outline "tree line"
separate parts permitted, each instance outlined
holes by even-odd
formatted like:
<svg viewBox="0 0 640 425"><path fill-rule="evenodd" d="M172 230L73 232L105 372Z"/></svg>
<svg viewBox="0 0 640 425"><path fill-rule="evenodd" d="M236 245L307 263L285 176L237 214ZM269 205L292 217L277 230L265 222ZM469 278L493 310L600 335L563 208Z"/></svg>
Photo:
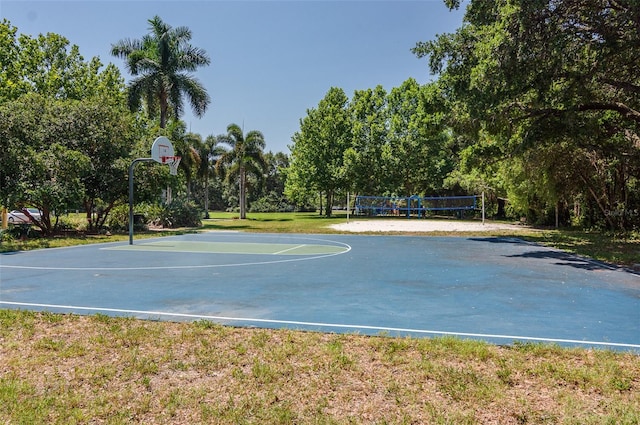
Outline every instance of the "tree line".
<svg viewBox="0 0 640 425"><path fill-rule="evenodd" d="M336 194L343 199L346 193L369 195L442 195L463 193L464 189L455 184L449 185L447 178L454 169L459 148L446 123L444 111L440 110L441 96L437 84L420 85L412 78L387 93L381 85L373 89L355 91L350 100L341 88L331 88L316 108L310 108L301 122L300 130L292 137L291 164L287 171L285 194L299 202L318 196L325 199L325 214L330 217Z"/></svg>
<svg viewBox="0 0 640 425"><path fill-rule="evenodd" d="M575 225L629 230L640 227L640 137L638 133L640 81L636 65L640 49L640 10L631 2L620 0L503 0L491 2L475 0L468 3L463 25L454 32L416 44L412 51L419 58L424 58L435 80L421 86L413 78L388 91L381 87L355 91L350 99L341 88L331 87L315 108L308 109L291 141L291 154L264 152L265 140L259 130L246 132L233 123L222 136L189 134L180 118L186 103L199 115L204 114L211 99L191 73L211 62L204 51L188 44L192 34L186 27L173 28L157 17L149 20L150 32L141 40L115 42L112 55L122 59L133 78L127 86L116 65L103 65L97 57L85 62L77 48L60 35L48 34L32 38L21 34L5 20L0 27L0 149L0 201L6 205L39 207L45 215L80 205L98 229L111 209L126 202L126 167L132 158L147 155L149 141L160 135L169 136L182 159L177 179L160 167L143 167L136 174L138 200L157 201L163 188L171 188L183 198L198 203L203 210L238 208L243 218L247 210L288 210L319 207L327 216L347 193L370 195L450 195L487 193L495 214L527 218L530 223ZM443 0L451 8L461 8L460 0ZM56 227L47 217L42 224L45 229Z"/></svg>
<svg viewBox="0 0 640 425"><path fill-rule="evenodd" d="M42 218L34 221L47 235L56 229L60 215L69 210L81 209L86 213L88 231L104 228L110 212L127 201L127 168L133 159L149 156L150 141L160 135L170 137L181 159L179 176L175 179L162 167L145 166L136 169L136 202L157 202L165 188L176 193L179 199L197 204L208 212L210 195L212 207L222 209L239 207L244 218L247 192L254 199L269 198L271 192L284 190L278 169L287 165L286 155L263 152L266 143L260 131L250 131L245 135L236 124L229 124L226 134L204 137L186 131L186 124L179 119L186 99L197 115L203 115L210 101L207 92L191 74L197 67L209 64L207 53L188 44L192 33L185 27L173 28L157 17L149 20L150 33L141 40L123 40L112 45L112 55L125 59L127 69L134 77L127 86L118 68L114 64L103 65L97 57L85 62L78 48L62 36L50 33L33 37L22 34L5 19L0 25L0 133L0 204L17 208L32 206L42 211Z"/></svg>
<svg viewBox="0 0 640 425"><path fill-rule="evenodd" d="M640 8L634 0L501 0L497 1L471 1L467 6L463 26L453 33L440 35L434 40L418 43L412 51L419 57L427 58L430 70L437 75L447 112L447 123L461 144L459 163L451 177L470 190L489 186L495 194L507 198L514 209L535 222L549 223L555 210L565 224L628 230L640 227L640 72L637 65L640 54ZM461 0L445 0L450 8L460 8Z"/></svg>
<svg viewBox="0 0 640 425"><path fill-rule="evenodd" d="M468 3L463 24L455 33L438 35L434 40L419 42L411 51L420 58L426 58L435 81L420 87L411 79L386 94L382 88L356 91L350 100L339 88L332 88L316 107L309 110L293 140L291 164L287 177L287 193L293 197L321 193L325 197L328 215L335 193L348 191L361 194L398 195L477 194L484 191L492 202L494 214L526 217L530 223L575 225L623 230L640 228L640 72L637 65L640 54L640 9L635 2L620 0L511 0L489 1L473 0ZM460 0L444 0L450 9L462 7Z"/></svg>

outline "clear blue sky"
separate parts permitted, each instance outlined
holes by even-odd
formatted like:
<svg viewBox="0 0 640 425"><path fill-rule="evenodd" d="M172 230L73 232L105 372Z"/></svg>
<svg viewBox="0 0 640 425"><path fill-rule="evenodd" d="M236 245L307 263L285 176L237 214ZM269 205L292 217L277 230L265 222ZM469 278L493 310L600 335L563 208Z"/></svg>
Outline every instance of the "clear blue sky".
<svg viewBox="0 0 640 425"><path fill-rule="evenodd" d="M62 35L78 46L85 60L97 55L103 63L115 63L121 70L126 80L130 78L121 60L110 55L111 45L125 38L138 39L148 33L148 20L157 14L172 27L187 26L193 31L192 45L203 48L211 58L212 64L195 72L213 100L203 119L194 118L188 108L183 118L192 131L203 136L225 133L228 123L244 124L245 131L260 130L264 134L268 150L288 153L292 135L299 129L299 120L305 116L307 109L315 107L331 87L341 87L350 98L354 91L381 85L388 91L412 76L420 83L431 81L426 59L419 59L409 51L419 41L427 41L442 33L452 32L462 25L463 10L449 12L442 0L403 1L357 0L222 1L216 0L182 1L119 0L107 1L42 1L0 0L0 18L6 18L21 32L33 36L50 32Z"/></svg>

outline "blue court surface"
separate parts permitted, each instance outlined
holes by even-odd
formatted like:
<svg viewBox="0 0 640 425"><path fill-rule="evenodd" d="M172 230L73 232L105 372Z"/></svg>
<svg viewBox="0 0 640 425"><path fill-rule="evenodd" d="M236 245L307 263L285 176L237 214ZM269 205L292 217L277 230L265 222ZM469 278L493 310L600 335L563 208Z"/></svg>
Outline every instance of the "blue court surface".
<svg viewBox="0 0 640 425"><path fill-rule="evenodd" d="M499 344L522 342L548 342L570 346L597 347L640 352L640 276L631 272L516 239L493 237L444 237L252 234L228 232L212 232L134 241L134 246L124 242L0 254L0 308L9 308L90 314L98 313L158 320L208 320L226 325L300 329L318 331L427 337L447 335L480 339Z"/></svg>

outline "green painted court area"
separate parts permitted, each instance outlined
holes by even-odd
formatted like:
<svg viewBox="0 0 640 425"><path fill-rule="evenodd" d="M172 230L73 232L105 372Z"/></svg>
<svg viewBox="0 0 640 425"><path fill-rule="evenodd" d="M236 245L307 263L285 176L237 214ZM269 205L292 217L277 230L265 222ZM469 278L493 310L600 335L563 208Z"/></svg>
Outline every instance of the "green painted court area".
<svg viewBox="0 0 640 425"><path fill-rule="evenodd" d="M196 253L211 254L235 254L290 255L312 255L335 254L341 253L347 250L347 248L340 246L316 244L280 244L256 243L212 242L178 241L156 241L144 243L140 242L134 245L126 245L104 248L110 250L124 250L137 251L160 252Z"/></svg>

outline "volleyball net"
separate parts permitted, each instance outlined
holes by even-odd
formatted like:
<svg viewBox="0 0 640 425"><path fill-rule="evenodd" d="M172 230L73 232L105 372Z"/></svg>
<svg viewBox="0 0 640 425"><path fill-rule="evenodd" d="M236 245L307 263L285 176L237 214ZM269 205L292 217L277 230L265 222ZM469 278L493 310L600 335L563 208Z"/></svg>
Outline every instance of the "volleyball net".
<svg viewBox="0 0 640 425"><path fill-rule="evenodd" d="M354 212L356 215L377 216L392 216L421 217L440 212L452 212L460 214L466 211L482 211L483 205L482 195L454 196L428 197L411 196L409 197L394 197L368 196L358 195L355 200L355 208Z"/></svg>

